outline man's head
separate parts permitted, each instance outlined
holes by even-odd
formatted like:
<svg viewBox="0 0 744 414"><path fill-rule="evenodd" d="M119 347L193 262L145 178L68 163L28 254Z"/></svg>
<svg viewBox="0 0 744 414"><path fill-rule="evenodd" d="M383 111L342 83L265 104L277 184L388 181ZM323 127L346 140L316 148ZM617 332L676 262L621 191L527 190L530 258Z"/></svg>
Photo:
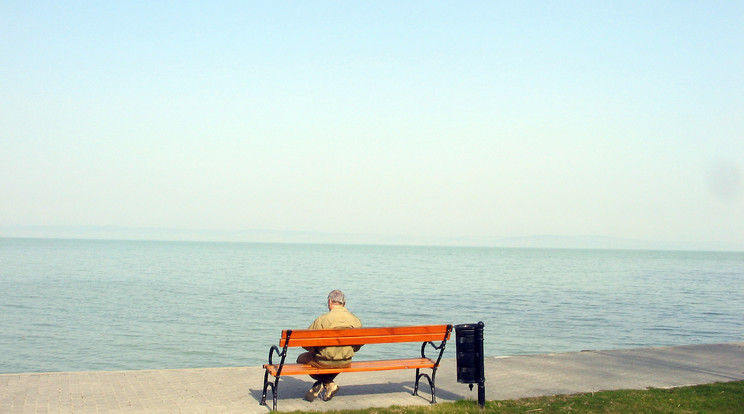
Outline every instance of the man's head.
<svg viewBox="0 0 744 414"><path fill-rule="evenodd" d="M345 306L346 300L345 302L345 297L343 292L339 290L332 290L328 295L328 304L329 308L333 306Z"/></svg>

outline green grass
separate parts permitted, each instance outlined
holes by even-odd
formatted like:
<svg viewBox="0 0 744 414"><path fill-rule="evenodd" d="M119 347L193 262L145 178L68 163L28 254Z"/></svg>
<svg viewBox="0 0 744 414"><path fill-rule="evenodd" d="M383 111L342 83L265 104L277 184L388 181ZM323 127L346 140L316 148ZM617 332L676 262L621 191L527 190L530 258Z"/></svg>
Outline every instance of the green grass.
<svg viewBox="0 0 744 414"><path fill-rule="evenodd" d="M532 413L536 414L555 413L713 413L744 413L744 381L732 382L666 389L605 391L592 393L498 401L487 401L485 410L481 410L476 401L466 400L450 403L441 403L429 406L377 408L357 410L330 411L339 414L436 414L453 413L457 414L500 413Z"/></svg>

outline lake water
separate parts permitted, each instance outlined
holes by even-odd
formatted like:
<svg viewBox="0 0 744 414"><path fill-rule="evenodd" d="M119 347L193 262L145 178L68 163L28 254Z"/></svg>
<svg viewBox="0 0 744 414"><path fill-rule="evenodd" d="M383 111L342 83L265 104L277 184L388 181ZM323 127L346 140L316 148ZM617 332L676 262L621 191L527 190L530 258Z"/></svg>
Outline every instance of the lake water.
<svg viewBox="0 0 744 414"><path fill-rule="evenodd" d="M347 294L348 307L368 326L485 322L486 356L744 341L744 252L647 251L270 244L30 239L0 239L0 373L185 368L233 366L260 366L266 360L270 346L278 342L281 328L304 328L325 309L326 294L336 287ZM365 346L357 355L358 360L417 355L417 344ZM454 343L450 344L444 357L454 357Z"/></svg>

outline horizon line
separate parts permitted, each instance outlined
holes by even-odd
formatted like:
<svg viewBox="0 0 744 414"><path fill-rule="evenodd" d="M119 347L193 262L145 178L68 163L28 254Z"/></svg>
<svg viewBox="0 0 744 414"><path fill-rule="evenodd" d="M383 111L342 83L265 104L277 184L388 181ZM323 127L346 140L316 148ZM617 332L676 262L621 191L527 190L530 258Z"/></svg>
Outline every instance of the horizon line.
<svg viewBox="0 0 744 414"><path fill-rule="evenodd" d="M705 251L743 252L744 246L720 242L698 242L645 240L599 235L541 235L494 237L480 236L424 236L341 233L293 230L257 229L227 230L158 228L151 227L142 228L119 226L65 226L15 225L13 226L0 226L0 238L7 238L136 241L250 243L283 244L354 245L472 247L562 249L619 250Z"/></svg>

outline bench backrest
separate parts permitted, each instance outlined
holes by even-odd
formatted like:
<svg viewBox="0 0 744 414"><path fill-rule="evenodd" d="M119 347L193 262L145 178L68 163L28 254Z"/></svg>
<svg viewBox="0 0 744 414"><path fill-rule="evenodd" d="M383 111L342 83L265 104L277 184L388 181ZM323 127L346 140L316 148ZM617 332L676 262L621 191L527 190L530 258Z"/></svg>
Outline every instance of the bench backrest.
<svg viewBox="0 0 744 414"><path fill-rule="evenodd" d="M423 342L448 340L452 329L452 325L422 325L418 326L383 327L336 329L312 330L283 330L279 346L300 347L359 345L378 343ZM289 343L286 342L289 335Z"/></svg>

